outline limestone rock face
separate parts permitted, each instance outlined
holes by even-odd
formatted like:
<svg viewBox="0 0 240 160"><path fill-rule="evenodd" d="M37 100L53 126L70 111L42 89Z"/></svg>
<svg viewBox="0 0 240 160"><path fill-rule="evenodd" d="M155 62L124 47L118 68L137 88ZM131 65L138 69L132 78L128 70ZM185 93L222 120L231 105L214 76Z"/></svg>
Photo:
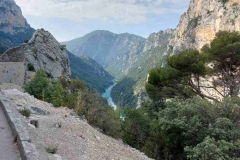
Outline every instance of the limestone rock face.
<svg viewBox="0 0 240 160"><path fill-rule="evenodd" d="M28 62L29 63L33 64L35 70L43 69L44 70L52 77L54 78L63 77L69 78L71 74L70 67L70 65L68 57L66 50L49 32L42 29L41 30L37 30L29 41L29 42L21 45L17 47L10 49L3 54L0 58L0 62L24 62L27 69Z"/></svg>
<svg viewBox="0 0 240 160"><path fill-rule="evenodd" d="M174 30L172 29L168 29L164 31L160 31L157 33L152 33L147 39L145 43L145 45L143 51L143 52L147 51L156 47L161 47L166 41L165 36L171 34L173 34Z"/></svg>
<svg viewBox="0 0 240 160"><path fill-rule="evenodd" d="M23 16L20 7L13 1L15 0L0 0L0 47L7 49L11 47L16 46L20 44L25 40L29 40L34 32L34 29L30 27L26 20Z"/></svg>
<svg viewBox="0 0 240 160"><path fill-rule="evenodd" d="M216 33L221 30L234 31L240 31L240 0L230 0L226 2L219 0L191 0L188 10L182 16L179 24L174 32L174 35L169 44L168 49L176 53L187 48L192 48L201 49L203 45L208 44L214 39Z"/></svg>

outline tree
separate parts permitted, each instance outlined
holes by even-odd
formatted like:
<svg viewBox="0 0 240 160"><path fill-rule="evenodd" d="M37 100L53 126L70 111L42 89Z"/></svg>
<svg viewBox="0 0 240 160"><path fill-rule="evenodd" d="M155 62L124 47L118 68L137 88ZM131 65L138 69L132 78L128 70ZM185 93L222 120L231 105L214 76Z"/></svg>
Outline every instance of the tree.
<svg viewBox="0 0 240 160"><path fill-rule="evenodd" d="M123 132L123 140L132 146L138 149L141 149L144 145L148 137L149 129L149 123L150 121L148 116L144 114L145 113L140 110L139 110L127 108L126 107L125 112L127 116L125 119L125 121L123 123L123 128L122 126Z"/></svg>
<svg viewBox="0 0 240 160"><path fill-rule="evenodd" d="M238 95L239 94L240 84L240 80L239 82L240 76L240 36L239 32L233 32L221 31L216 34L216 38L212 41L210 45L206 45L202 48L202 52L207 54L208 56L208 62L213 64L213 67L212 76L216 77L213 82L213 88L219 92L216 87L219 87L223 88L223 92L219 94L223 97L233 97Z"/></svg>
<svg viewBox="0 0 240 160"><path fill-rule="evenodd" d="M205 59L206 59L205 55L201 54L196 50L189 49L184 51L183 51L176 55L174 55L168 59L168 67L166 68L154 69L150 72L148 80L146 87L147 92L152 99L157 100L169 98L179 97L184 98L189 98L197 94L203 98L208 96L201 92L200 83L200 77L205 76L207 72L207 68L205 65Z"/></svg>
<svg viewBox="0 0 240 160"><path fill-rule="evenodd" d="M206 93L203 89L211 89L215 91L221 98L232 97L239 95L240 85L240 34L237 32L233 32L221 31L216 34L216 38L212 41L210 45L205 45L200 52L196 50L190 49L183 51L176 55L174 55L168 59L168 67L166 68L154 69L150 72L148 81L146 87L147 92L152 99L157 100L176 97L184 98L188 98L198 94L202 98L211 99L209 100L218 101L219 98ZM211 84L206 85L202 83L202 80L211 77Z"/></svg>
<svg viewBox="0 0 240 160"><path fill-rule="evenodd" d="M217 102L213 104L206 100L195 97L186 101L176 100L166 103L166 108L160 111L159 120L161 128L167 132L167 138L171 137L170 134L174 134L174 138L170 142L170 144L176 144L174 139L180 140L181 144L178 149L179 150L184 149L186 155L188 159L195 160L207 160L230 159L235 159L240 156L240 151L239 147L240 143L240 128L239 124L240 114L240 99L238 98L224 99L223 102ZM172 152L176 150L177 149L173 149Z"/></svg>

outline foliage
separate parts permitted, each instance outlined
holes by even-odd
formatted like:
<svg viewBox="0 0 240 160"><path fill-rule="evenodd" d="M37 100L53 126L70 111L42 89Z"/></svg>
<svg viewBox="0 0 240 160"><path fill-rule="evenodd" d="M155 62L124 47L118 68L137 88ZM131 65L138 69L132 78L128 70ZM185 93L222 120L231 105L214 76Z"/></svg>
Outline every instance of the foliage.
<svg viewBox="0 0 240 160"><path fill-rule="evenodd" d="M136 104L137 98L138 97L134 96L133 86L137 83L136 82L129 78L124 78L124 79L117 83L118 84L114 86L111 91L111 96L115 104L119 104L117 105L124 107L130 106L134 106Z"/></svg>
<svg viewBox="0 0 240 160"><path fill-rule="evenodd" d="M47 146L46 150L48 153L55 154L57 152L58 148L57 146L53 145L48 147Z"/></svg>
<svg viewBox="0 0 240 160"><path fill-rule="evenodd" d="M30 41L28 40L24 40L24 43L28 43Z"/></svg>
<svg viewBox="0 0 240 160"><path fill-rule="evenodd" d="M107 72L95 61L91 59L87 59L83 57L74 55L69 52L68 53L68 54L70 62L72 75L71 78L76 79L80 79L86 83L90 88L96 88L99 93L103 93L105 90L107 88L113 84L113 77Z"/></svg>
<svg viewBox="0 0 240 160"><path fill-rule="evenodd" d="M35 71L35 69L32 63L28 63L28 70L31 71Z"/></svg>
<svg viewBox="0 0 240 160"><path fill-rule="evenodd" d="M215 79L213 83L215 88L219 87L223 87L223 88L225 92L224 92L220 94L224 97L232 96L231 97L237 96L239 92L240 82L239 84L238 80L240 77L239 69L240 65L240 36L239 32L233 32L221 31L216 34L216 35L215 39L211 42L210 46L206 45L202 48L202 52L208 55L208 61L213 63L213 68L212 75L218 77L218 79Z"/></svg>
<svg viewBox="0 0 240 160"><path fill-rule="evenodd" d="M176 55L174 55L168 59L168 67L164 68L154 69L150 71L148 81L146 85L146 90L149 96L156 101L168 98L180 97L183 98L189 98L197 94L202 97L206 96L201 92L199 85L200 85L200 77L205 75L207 73L207 69L204 64L206 59L204 54L200 54L197 50L189 49L184 51L183 51ZM195 80L198 83L194 83Z"/></svg>
<svg viewBox="0 0 240 160"><path fill-rule="evenodd" d="M37 48L33 48L32 51L35 55L37 52Z"/></svg>
<svg viewBox="0 0 240 160"><path fill-rule="evenodd" d="M217 102L213 104L206 100L195 97L187 100L173 99L170 101L165 103L145 102L141 109L125 109L127 117L122 125L123 135L123 140L130 145L139 149L149 156L157 160L184 159L196 160L199 159L205 160L232 159L237 159L240 155L240 151L239 147L240 143L240 127L238 122L240 118L240 99L236 98L226 99L222 102Z"/></svg>
<svg viewBox="0 0 240 160"><path fill-rule="evenodd" d="M189 30L197 27L199 19L202 17L200 16L196 17L195 17L191 19L188 23L188 25L185 31L184 32L185 35Z"/></svg>
<svg viewBox="0 0 240 160"><path fill-rule="evenodd" d="M224 4L228 2L230 0L222 0L220 1Z"/></svg>
<svg viewBox="0 0 240 160"><path fill-rule="evenodd" d="M153 69L150 73L148 81L146 85L146 89L150 97L156 101L168 98L178 97L183 98L188 98L193 96L196 94L203 98L206 98L215 101L219 100L215 97L207 94L203 92L203 89L211 89L218 93L220 97L225 98L230 96L231 97L238 95L240 87L240 83L237 81L240 77L239 69L240 65L240 34L237 32L233 32L221 31L216 34L215 39L211 42L210 46L206 45L202 48L202 53L196 50L190 49L183 51L176 55L174 55L168 59L168 68ZM207 76L213 76L211 83L207 85L201 83L201 80ZM214 67L208 67L210 63ZM219 90L220 87L223 90Z"/></svg>
<svg viewBox="0 0 240 160"><path fill-rule="evenodd" d="M125 125L122 127L124 135L123 136L124 141L133 147L140 149L144 146L146 139L147 139L150 126L149 125L149 117L146 115L140 110L138 110L126 108L125 113L127 116L127 117L123 123Z"/></svg>
<svg viewBox="0 0 240 160"><path fill-rule="evenodd" d="M66 45L61 45L60 48L62 51L66 49Z"/></svg>
<svg viewBox="0 0 240 160"><path fill-rule="evenodd" d="M89 124L90 124L101 129L104 133L113 137L117 138L121 137L120 124L120 120L119 116L114 110L110 105L109 107L107 100L102 98L101 95L98 94L94 91L91 91L87 92L78 92L78 96L77 105L75 108L75 111L78 115L85 116Z"/></svg>
<svg viewBox="0 0 240 160"><path fill-rule="evenodd" d="M26 117L30 117L31 113L29 109L21 109L23 110L19 110L19 113Z"/></svg>
<svg viewBox="0 0 240 160"><path fill-rule="evenodd" d="M51 83L49 83L48 89L46 91L44 95L44 100L51 103L56 107L58 107L64 105L65 101L66 94L67 94L66 90L64 90L60 82L55 83L53 82Z"/></svg>
<svg viewBox="0 0 240 160"><path fill-rule="evenodd" d="M44 70L38 70L35 75L33 79L29 82L27 83L25 87L25 91L39 99L44 100L45 95L44 95L49 86L50 82L50 80L49 80L47 75Z"/></svg>

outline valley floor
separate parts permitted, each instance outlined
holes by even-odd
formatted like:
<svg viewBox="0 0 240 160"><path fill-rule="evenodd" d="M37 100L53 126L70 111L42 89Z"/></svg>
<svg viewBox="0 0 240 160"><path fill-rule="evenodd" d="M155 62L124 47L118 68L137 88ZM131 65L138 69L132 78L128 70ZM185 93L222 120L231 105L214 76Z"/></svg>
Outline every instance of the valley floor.
<svg viewBox="0 0 240 160"><path fill-rule="evenodd" d="M33 119L39 121L39 128L36 128L29 124L28 124L28 128L31 138L33 142L36 146L39 151L41 156L41 160L109 160L148 160L149 158L142 153L137 150L132 148L125 144L120 140L116 140L103 134L96 129L91 126L83 119L77 116L70 110L66 108L54 108L51 104L44 102L38 100L28 94L21 91L14 89L18 86L6 85L0 85L3 90L4 94L14 103L15 103L18 109L26 107L33 106L39 108L40 112L35 114L31 114L29 119L26 118L26 123ZM50 154L46 152L46 148L50 146L58 146L57 154Z"/></svg>

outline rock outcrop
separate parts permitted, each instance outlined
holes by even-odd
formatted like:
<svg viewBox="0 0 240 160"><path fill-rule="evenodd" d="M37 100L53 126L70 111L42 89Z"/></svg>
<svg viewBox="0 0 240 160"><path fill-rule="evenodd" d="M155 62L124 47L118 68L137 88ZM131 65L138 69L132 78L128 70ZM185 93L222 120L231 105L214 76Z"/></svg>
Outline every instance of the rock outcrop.
<svg viewBox="0 0 240 160"><path fill-rule="evenodd" d="M150 34L150 36L148 37L144 46L143 52L145 52L154 48L163 46L166 41L165 36L166 38L166 34L167 35L173 34L174 30L172 29L168 29L164 31L159 31L158 33L154 33Z"/></svg>
<svg viewBox="0 0 240 160"><path fill-rule="evenodd" d="M30 27L26 20L23 16L20 7L16 5L16 3L12 0L0 0L0 47L4 49L8 49L8 48L22 44L25 40L29 40L34 32L34 29Z"/></svg>
<svg viewBox="0 0 240 160"><path fill-rule="evenodd" d="M58 42L49 32L42 29L36 31L28 43L25 43L17 47L12 48L7 51L1 56L0 57L0 62L24 62L25 64L26 70L29 63L31 63L34 67L36 71L40 69L42 69L46 71L52 78L64 77L69 78L71 74L70 67L70 65L67 53L65 47L61 45Z"/></svg>
<svg viewBox="0 0 240 160"><path fill-rule="evenodd" d="M174 35L169 44L168 49L169 51L173 51L173 53L176 53L187 48L192 48L201 49L202 45L209 44L214 38L216 33L221 30L234 31L240 31L240 0L191 0L188 11L181 16L180 22L175 31Z"/></svg>

